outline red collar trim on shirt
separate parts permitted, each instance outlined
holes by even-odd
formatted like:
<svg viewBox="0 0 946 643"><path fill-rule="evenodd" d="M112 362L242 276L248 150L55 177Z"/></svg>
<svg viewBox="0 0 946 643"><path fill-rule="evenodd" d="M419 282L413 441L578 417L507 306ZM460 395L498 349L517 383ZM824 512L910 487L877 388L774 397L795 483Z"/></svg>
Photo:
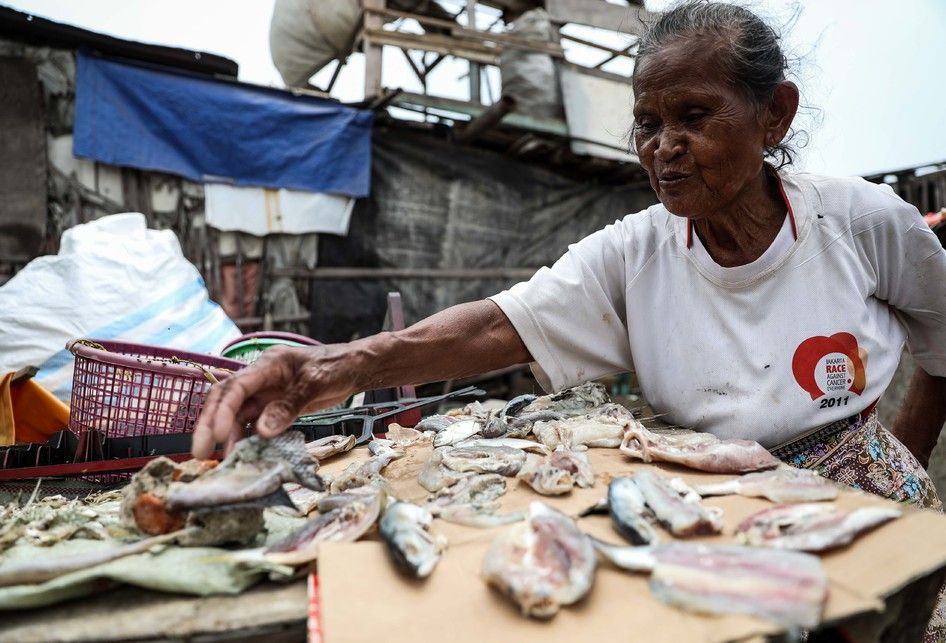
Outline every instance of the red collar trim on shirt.
<svg viewBox="0 0 946 643"><path fill-rule="evenodd" d="M796 220L791 203L786 193L781 177L776 173L775 175L777 180L780 193L786 206L794 241L798 239ZM693 223L691 219L687 219L686 247L689 249L692 247Z"/></svg>

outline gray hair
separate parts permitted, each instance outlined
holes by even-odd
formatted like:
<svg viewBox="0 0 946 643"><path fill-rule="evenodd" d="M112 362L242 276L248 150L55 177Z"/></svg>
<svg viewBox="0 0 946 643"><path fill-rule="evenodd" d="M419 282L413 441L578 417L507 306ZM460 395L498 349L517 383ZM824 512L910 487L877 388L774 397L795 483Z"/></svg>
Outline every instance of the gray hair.
<svg viewBox="0 0 946 643"><path fill-rule="evenodd" d="M721 61L728 76L734 84L757 109L761 110L772 101L775 89L785 79L789 64L780 44L781 36L753 12L743 7L727 3L702 0L688 0L662 14L640 39L637 54L637 62L677 40L698 35L713 35L721 46ZM797 152L791 142L796 133L793 129L782 142L765 148L765 156L781 167L792 163Z"/></svg>

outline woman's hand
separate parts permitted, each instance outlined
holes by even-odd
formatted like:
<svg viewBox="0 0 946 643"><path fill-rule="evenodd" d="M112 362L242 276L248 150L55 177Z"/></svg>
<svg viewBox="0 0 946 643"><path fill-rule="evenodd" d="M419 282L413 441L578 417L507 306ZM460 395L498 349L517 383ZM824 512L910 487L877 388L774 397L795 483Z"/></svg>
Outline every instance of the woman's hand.
<svg viewBox="0 0 946 643"><path fill-rule="evenodd" d="M350 370L355 360L346 356L348 344L298 348L277 346L267 349L255 363L235 373L212 387L194 429L192 452L196 458L209 458L216 442L224 444L227 452L242 435L244 425L255 420L256 430L261 436L272 437L284 432L299 415L331 406L345 401L355 390L355 382Z"/></svg>
<svg viewBox="0 0 946 643"><path fill-rule="evenodd" d="M216 443L224 444L227 452L242 435L242 427L255 420L256 432L265 437L273 437L285 431L298 416L343 402L354 392L466 377L531 361L531 356L512 324L494 302L483 300L456 306L436 314L402 331L383 333L349 343L300 348L272 347L265 351L258 361L213 386L194 429L192 452L196 458L209 458Z"/></svg>

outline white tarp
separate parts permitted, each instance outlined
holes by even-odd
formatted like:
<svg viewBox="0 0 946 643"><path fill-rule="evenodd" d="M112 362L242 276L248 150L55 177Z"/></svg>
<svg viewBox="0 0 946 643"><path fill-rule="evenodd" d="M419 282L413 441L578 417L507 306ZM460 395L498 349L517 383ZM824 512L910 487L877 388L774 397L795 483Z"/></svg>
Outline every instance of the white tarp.
<svg viewBox="0 0 946 643"><path fill-rule="evenodd" d="M572 152L618 160L637 162L639 158L627 150L632 121L633 94L630 84L578 71L572 68L563 66L560 71L560 75L565 112L570 135L582 140L572 140Z"/></svg>
<svg viewBox="0 0 946 643"><path fill-rule="evenodd" d="M199 271L183 256L177 237L171 230L148 230L143 214L129 213L109 216L64 231L59 254L36 258L0 288L0 374L32 365L41 367L35 379L62 400L70 401L74 358L63 346L72 338L111 339L180 349L202 354L216 354L241 333L218 305L210 300Z"/></svg>
<svg viewBox="0 0 946 643"><path fill-rule="evenodd" d="M340 195L288 190L282 189L278 190L250 187L237 187L224 184L206 184L205 189L205 212L207 224L219 230L248 233L252 235L325 233L346 236L354 203L354 198Z"/></svg>

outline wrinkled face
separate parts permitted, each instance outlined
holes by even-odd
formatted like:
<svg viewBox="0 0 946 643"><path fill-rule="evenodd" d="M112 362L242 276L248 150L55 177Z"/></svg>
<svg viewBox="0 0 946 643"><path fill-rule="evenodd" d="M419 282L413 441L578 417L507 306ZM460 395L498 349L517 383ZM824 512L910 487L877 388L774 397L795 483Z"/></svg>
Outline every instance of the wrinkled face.
<svg viewBox="0 0 946 643"><path fill-rule="evenodd" d="M762 167L764 143L769 132L763 127L756 108L728 79L720 66L715 44L709 38L697 38L673 42L640 60L634 79L634 140L641 164L648 173L651 185L662 203L671 213L695 219L706 218L737 203L750 181L757 178Z"/></svg>

